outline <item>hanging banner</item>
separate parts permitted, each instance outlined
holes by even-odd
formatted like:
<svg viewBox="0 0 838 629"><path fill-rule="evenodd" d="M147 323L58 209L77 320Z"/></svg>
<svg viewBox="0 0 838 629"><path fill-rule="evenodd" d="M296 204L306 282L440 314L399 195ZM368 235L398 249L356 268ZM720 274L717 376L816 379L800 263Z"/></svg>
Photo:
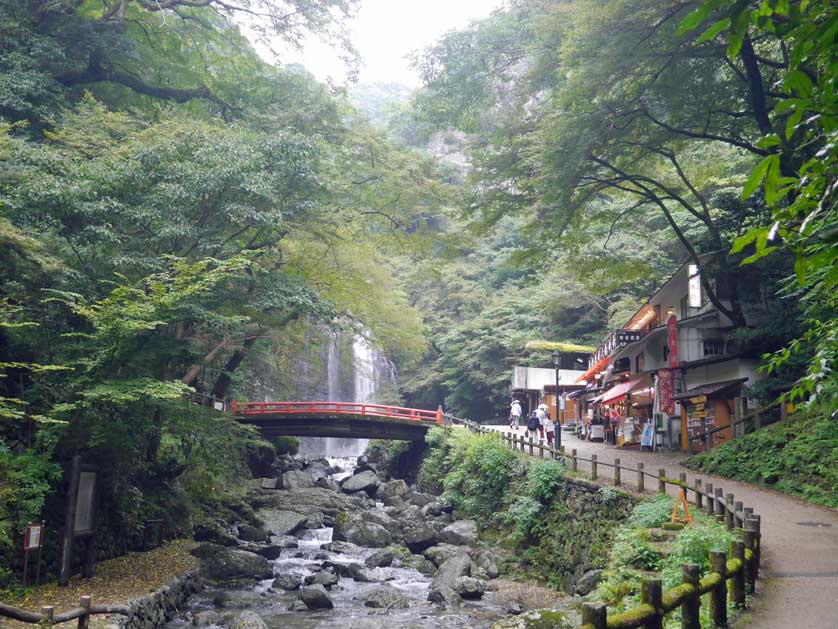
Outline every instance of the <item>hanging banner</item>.
<svg viewBox="0 0 838 629"><path fill-rule="evenodd" d="M674 372L670 370L660 370L657 374L658 393L660 402L660 412L670 415L675 415L674 390Z"/></svg>
<svg viewBox="0 0 838 629"><path fill-rule="evenodd" d="M668 317L667 323L668 333L667 344L669 351L669 366L673 368L677 367L679 363L678 350L678 339L677 320L674 314L673 314Z"/></svg>
<svg viewBox="0 0 838 629"><path fill-rule="evenodd" d="M701 288L700 271L698 265L688 265L688 297L689 307L694 308L700 308L702 304Z"/></svg>

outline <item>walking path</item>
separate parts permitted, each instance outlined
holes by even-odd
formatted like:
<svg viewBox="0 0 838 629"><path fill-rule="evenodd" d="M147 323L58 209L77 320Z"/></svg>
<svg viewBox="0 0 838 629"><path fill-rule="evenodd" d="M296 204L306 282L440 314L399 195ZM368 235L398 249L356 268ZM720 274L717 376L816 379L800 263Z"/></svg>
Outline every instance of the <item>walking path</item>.
<svg viewBox="0 0 838 629"><path fill-rule="evenodd" d="M622 466L634 468L637 462L642 462L647 472L655 474L659 468L665 468L667 478L678 478L679 473L686 472L690 487L698 477L731 494L761 515L762 550L760 580L757 585L757 595L750 600L750 609L738 625L757 629L838 629L838 511L810 504L788 495L744 483L692 471L679 463L687 456L682 453L658 452L641 452L634 448L625 448L593 442L585 442L570 434L562 432L562 444L567 450L576 449L578 456L588 458L595 453L600 462L612 463L618 457ZM635 488L634 474L623 473L623 484ZM599 476L605 482L611 478L610 469L600 467ZM579 461L579 471L590 472L590 463ZM483 426L503 433L509 430L506 426ZM647 488L656 488L656 483L647 481ZM526 434L524 430L519 430L518 435Z"/></svg>

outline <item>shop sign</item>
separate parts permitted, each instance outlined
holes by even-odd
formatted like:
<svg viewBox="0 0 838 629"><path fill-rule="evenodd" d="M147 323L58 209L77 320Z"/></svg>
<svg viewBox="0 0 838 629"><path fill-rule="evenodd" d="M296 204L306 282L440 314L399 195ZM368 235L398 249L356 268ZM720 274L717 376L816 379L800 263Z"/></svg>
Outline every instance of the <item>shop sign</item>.
<svg viewBox="0 0 838 629"><path fill-rule="evenodd" d="M658 371L657 376L658 394L659 398L660 412L670 415L675 414L674 393L674 372L665 369Z"/></svg>
<svg viewBox="0 0 838 629"><path fill-rule="evenodd" d="M669 366L673 368L677 367L679 363L678 352L678 339L677 320L674 314L669 317L667 322L668 334L667 344L669 351Z"/></svg>
<svg viewBox="0 0 838 629"><path fill-rule="evenodd" d="M694 308L700 308L702 304L701 297L701 291L700 270L697 265L688 265L688 293L689 307Z"/></svg>

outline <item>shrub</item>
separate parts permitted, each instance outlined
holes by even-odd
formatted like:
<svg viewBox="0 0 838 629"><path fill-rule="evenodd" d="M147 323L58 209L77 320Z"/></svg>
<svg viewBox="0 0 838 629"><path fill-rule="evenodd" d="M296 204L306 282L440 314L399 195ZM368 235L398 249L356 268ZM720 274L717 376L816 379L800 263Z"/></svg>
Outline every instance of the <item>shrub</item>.
<svg viewBox="0 0 838 629"><path fill-rule="evenodd" d="M670 520L672 511L674 506L674 498L663 495L658 495L637 504L634 508L628 522L630 525L634 526L647 528L658 527L663 523Z"/></svg>
<svg viewBox="0 0 838 629"><path fill-rule="evenodd" d="M288 454L293 455L298 453L300 444L301 443L299 438L291 436L277 436L272 441L277 454L278 455L283 455Z"/></svg>

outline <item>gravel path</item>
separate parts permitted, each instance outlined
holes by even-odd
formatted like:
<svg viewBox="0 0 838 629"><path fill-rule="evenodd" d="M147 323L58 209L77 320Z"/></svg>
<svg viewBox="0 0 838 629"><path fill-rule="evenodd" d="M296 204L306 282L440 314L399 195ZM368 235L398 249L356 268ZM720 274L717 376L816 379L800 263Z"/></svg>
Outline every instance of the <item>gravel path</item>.
<svg viewBox="0 0 838 629"><path fill-rule="evenodd" d="M838 629L838 511L813 505L785 494L728 479L695 473L679 463L686 456L682 453L658 452L640 452L636 447L624 448L593 442L585 442L567 433L562 433L563 443L567 451L575 448L579 456L588 458L595 453L600 462L610 462L619 457L622 466L634 468L637 461L642 461L647 472L657 474L658 468L664 468L668 478L678 478L679 473L686 472L690 487L698 477L731 494L762 516L762 546L760 580L757 584L757 595L749 599L749 610L736 625L762 629ZM622 482L630 489L636 489L636 474L623 471ZM607 481L613 479L612 468L599 467L599 478ZM657 490L657 482L647 477L646 492ZM579 470L590 472L590 464L579 461ZM506 427L486 426L501 431L508 431Z"/></svg>

